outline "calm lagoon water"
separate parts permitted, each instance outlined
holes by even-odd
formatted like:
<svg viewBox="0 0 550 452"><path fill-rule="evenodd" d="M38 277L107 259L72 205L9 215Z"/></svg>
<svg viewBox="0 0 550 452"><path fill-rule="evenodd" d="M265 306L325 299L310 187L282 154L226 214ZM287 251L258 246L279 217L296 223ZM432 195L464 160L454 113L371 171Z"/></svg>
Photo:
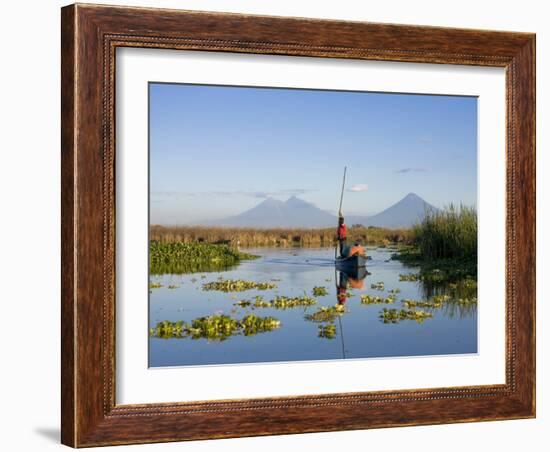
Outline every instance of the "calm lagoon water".
<svg viewBox="0 0 550 452"><path fill-rule="evenodd" d="M306 314L315 312L321 306L332 306L337 303L336 282L341 276L334 269L334 249L290 248L262 248L246 250L262 257L256 260L243 262L237 267L226 271L180 275L152 275L150 281L161 283L163 287L151 290L149 302L149 328L161 321L191 320L216 313L222 313L241 318L250 313L260 316L272 316L282 321L279 329L250 336L233 336L223 341L185 338L177 339L164 339L149 337L149 367L242 363L414 356L425 355L477 353L477 306L462 306L452 303L447 303L421 324L411 320L404 320L396 324L384 324L378 314L384 307L402 309L401 299L426 300L426 289L421 282L399 281L399 274L417 272L415 268L390 260L391 249L369 249L368 276L347 289L354 295L345 302L347 312L335 321L336 335L331 339L318 337L318 324L304 319ZM328 296L317 297L317 305L280 310L269 308L246 308L233 305L238 301L261 295L268 301L278 295L291 296L311 294L314 286L325 286L328 290ZM262 291L256 290L234 293L202 290L202 284L216 280L221 276L225 279L240 279L278 284L276 289ZM401 289L394 304L384 305L361 305L360 294L387 296L390 289ZM385 291L372 290L370 284L384 281ZM169 289L169 285L179 287Z"/></svg>

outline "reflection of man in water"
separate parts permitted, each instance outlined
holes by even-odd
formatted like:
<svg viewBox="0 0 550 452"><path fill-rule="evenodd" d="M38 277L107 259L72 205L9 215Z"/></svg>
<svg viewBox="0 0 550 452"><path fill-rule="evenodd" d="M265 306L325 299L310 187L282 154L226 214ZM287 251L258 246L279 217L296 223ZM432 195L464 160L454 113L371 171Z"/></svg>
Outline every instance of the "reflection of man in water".
<svg viewBox="0 0 550 452"><path fill-rule="evenodd" d="M359 290L364 288L364 279L366 276L366 271L363 276L356 279L351 277L344 272L339 272L339 280L337 283L337 300L338 304L342 305L346 303L347 297L347 291L350 286L353 289L359 289Z"/></svg>
<svg viewBox="0 0 550 452"><path fill-rule="evenodd" d="M337 284L337 303L341 305L345 304L347 299L348 277L344 272L339 272L339 280Z"/></svg>

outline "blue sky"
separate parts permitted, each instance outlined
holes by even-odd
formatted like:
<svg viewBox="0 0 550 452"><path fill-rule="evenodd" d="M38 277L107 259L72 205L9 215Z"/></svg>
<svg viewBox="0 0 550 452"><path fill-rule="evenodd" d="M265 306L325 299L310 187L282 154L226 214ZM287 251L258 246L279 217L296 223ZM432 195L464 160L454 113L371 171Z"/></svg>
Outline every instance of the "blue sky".
<svg viewBox="0 0 550 452"><path fill-rule="evenodd" d="M333 213L337 210L343 167L348 167L343 213L367 215L377 213L412 191L439 208L452 202L475 205L477 196L477 98L470 97L287 89L212 86L150 83L149 88L150 114L150 220L152 224L187 224L235 215L255 206L268 196L283 200L295 195Z"/></svg>

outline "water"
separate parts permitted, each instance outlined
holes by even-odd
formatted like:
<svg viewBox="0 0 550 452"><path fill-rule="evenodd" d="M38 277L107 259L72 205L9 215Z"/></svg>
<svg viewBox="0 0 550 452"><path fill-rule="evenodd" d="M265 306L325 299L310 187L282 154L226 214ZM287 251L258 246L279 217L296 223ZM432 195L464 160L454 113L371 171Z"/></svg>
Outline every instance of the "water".
<svg viewBox="0 0 550 452"><path fill-rule="evenodd" d="M222 341L186 338L174 339L149 338L149 367L218 364L343 359L477 353L477 305L463 306L447 302L441 309L429 310L434 315L420 324L413 320L404 320L396 324L384 324L378 316L383 307L403 309L402 299L426 300L427 290L420 282L399 281L399 274L415 272L416 268L406 267L398 261L389 260L392 251L384 249L367 250L372 259L368 263L369 275L362 281L352 281L347 290L354 295L345 302L346 313L334 322L336 333L332 339L318 337L318 324L305 319L304 315L313 313L321 306L334 306L338 300L335 280L341 277L334 269L334 249L289 248L260 248L246 251L263 256L259 259L241 263L237 268L227 271L178 275L153 275L151 281L161 283L163 287L151 290L149 308L149 325L152 329L160 321L190 320L216 313L223 313L239 319L250 313L260 316L272 316L282 321L279 329L250 336L236 335ZM311 294L314 286L325 286L329 292L328 296L317 297L318 305L280 310L269 308L247 308L233 305L238 301L261 294L267 302L277 295L292 296ZM276 289L262 291L252 290L235 293L202 290L202 284L216 280L221 276L225 279L240 279L278 284ZM396 302L388 305L361 305L360 294L387 296L390 289L400 289ZM371 290L371 284L383 280L385 291ZM169 285L180 287L168 289Z"/></svg>

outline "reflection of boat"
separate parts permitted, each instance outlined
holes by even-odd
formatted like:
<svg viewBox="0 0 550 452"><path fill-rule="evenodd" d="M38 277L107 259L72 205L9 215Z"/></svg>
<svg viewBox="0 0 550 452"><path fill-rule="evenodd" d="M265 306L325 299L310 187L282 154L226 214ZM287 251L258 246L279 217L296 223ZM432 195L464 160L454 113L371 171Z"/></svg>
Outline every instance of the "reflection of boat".
<svg viewBox="0 0 550 452"><path fill-rule="evenodd" d="M364 280L369 273L366 268L367 267L361 266L363 267L337 268L337 272L335 280L336 284L337 300L338 304L343 304L346 302L348 295L348 289L363 289L364 285Z"/></svg>
<svg viewBox="0 0 550 452"><path fill-rule="evenodd" d="M365 266L351 267L343 266L341 267L337 265L337 269L342 273L346 275L350 280L363 281L369 273Z"/></svg>
<svg viewBox="0 0 550 452"><path fill-rule="evenodd" d="M367 257L364 255L359 254L355 254L349 257L338 257L336 260L336 266L338 269L346 272L353 271L357 272L361 268L366 271L365 269L366 265Z"/></svg>

